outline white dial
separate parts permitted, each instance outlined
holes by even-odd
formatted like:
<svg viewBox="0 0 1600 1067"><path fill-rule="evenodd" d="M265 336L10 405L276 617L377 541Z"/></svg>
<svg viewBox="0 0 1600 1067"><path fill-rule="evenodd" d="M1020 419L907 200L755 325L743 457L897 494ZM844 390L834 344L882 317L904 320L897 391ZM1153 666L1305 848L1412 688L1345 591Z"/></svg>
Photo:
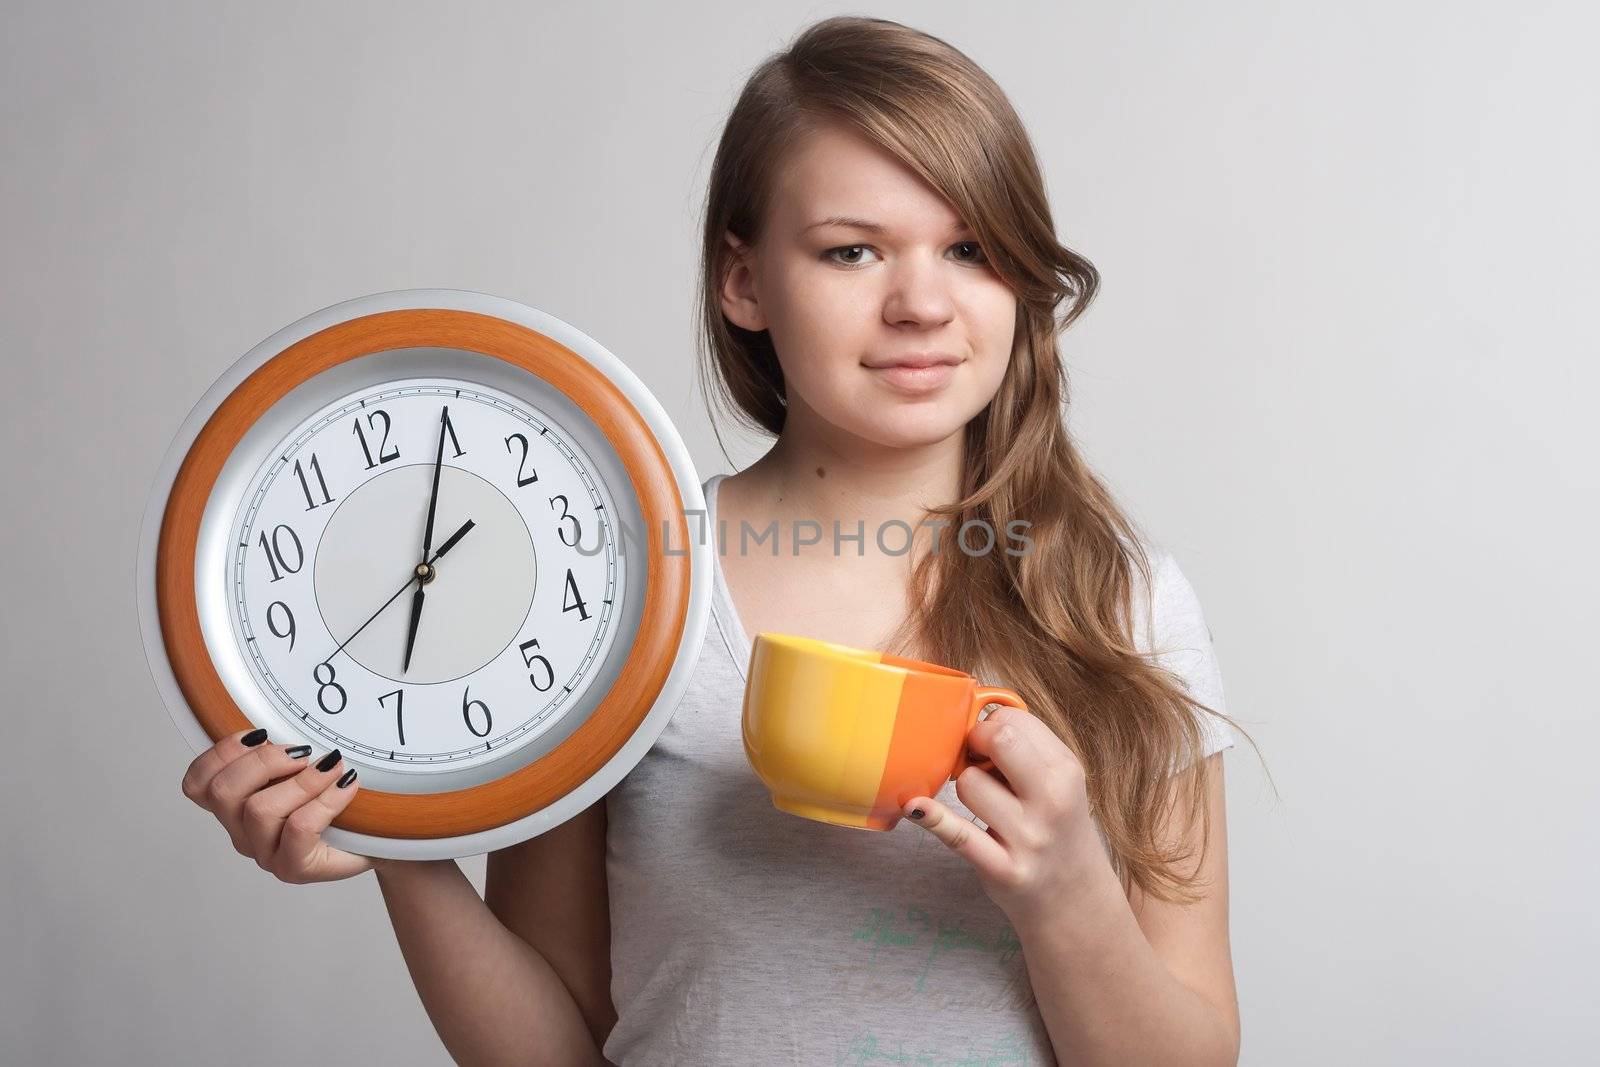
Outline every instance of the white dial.
<svg viewBox="0 0 1600 1067"><path fill-rule="evenodd" d="M286 716L353 761L402 772L462 768L493 759L541 735L583 698L616 635L623 584L613 530L614 503L596 467L550 414L482 383L427 376L366 387L324 406L293 428L251 478L233 525L227 577L233 633L249 671ZM440 455L430 543L423 554Z"/></svg>

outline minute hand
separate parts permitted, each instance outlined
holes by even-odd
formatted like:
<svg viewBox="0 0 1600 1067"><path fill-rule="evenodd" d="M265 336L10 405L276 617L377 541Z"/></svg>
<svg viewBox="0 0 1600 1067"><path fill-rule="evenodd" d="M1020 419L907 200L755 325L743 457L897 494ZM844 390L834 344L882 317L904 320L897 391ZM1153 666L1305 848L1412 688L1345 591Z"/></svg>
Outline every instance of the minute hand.
<svg viewBox="0 0 1600 1067"><path fill-rule="evenodd" d="M428 559L432 538L446 430L449 426L448 413L448 404L442 407L440 429L436 457L426 521L422 554L424 561Z"/></svg>

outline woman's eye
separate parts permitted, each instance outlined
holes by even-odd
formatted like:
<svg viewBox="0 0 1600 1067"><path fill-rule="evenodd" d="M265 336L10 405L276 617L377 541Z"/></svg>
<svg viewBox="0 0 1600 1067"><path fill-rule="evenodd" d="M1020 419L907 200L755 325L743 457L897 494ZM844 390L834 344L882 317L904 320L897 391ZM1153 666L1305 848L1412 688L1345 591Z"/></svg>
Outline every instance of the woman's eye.
<svg viewBox="0 0 1600 1067"><path fill-rule="evenodd" d="M986 256L983 254L981 246L975 242L963 242L954 247L960 248L963 247L970 247L979 257L971 262L979 263L986 262Z"/></svg>
<svg viewBox="0 0 1600 1067"><path fill-rule="evenodd" d="M865 250L868 246L858 245L842 246L828 250L824 253L824 257L847 266L853 266L861 263L859 259L844 260L835 258L838 254Z"/></svg>

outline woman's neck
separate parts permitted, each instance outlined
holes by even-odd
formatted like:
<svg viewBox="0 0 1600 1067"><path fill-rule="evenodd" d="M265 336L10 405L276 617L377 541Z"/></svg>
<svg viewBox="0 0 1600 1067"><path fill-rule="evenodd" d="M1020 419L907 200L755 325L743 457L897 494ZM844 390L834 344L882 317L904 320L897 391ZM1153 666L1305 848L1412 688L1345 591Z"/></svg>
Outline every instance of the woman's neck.
<svg viewBox="0 0 1600 1067"><path fill-rule="evenodd" d="M838 522L841 535L855 534L859 523L865 532L865 550L868 555L879 552L875 538L884 525L897 521L916 531L929 506L955 499L959 494L963 439L960 433L924 447L894 449L857 442L842 444L807 434L790 433L788 427L771 449L737 477L744 516L761 524L778 520L787 538L790 524L812 519L822 525L823 546L832 546L833 522ZM897 547L905 543L905 530L888 529L883 535L885 545Z"/></svg>

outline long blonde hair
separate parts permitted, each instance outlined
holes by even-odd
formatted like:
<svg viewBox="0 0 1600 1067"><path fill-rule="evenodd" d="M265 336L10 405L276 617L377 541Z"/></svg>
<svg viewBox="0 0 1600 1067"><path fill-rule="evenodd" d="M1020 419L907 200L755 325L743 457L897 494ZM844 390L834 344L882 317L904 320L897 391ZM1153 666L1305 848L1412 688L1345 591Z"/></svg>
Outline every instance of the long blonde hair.
<svg viewBox="0 0 1600 1067"><path fill-rule="evenodd" d="M1008 684L1075 754L1086 770L1088 798L1120 880L1164 900L1194 900L1195 873L1179 869L1196 855L1163 841L1162 822L1172 768L1193 763L1196 772L1175 807L1209 834L1207 761L1192 759L1201 750L1203 713L1234 721L1190 697L1179 679L1136 648L1130 604L1134 567L1152 593L1151 566L1135 527L1084 463L1063 421L1068 386L1055 338L1081 314L1097 290L1099 274L1088 260L1057 242L1037 160L1022 124L997 84L967 56L937 37L883 19L843 16L816 22L752 73L730 113L712 166L705 209L699 300L703 385L739 422L777 436L785 427L785 384L768 331L745 331L723 316L719 296L730 261L724 231L753 246L761 238L777 171L787 150L822 125L843 123L885 148L942 194L973 228L993 267L1018 296L1016 337L1005 377L991 403L965 427L960 499L928 510L956 529L975 519L1000 532L1010 516L1026 516L1032 547L1027 553L943 551L923 555L912 568L912 610L895 637L894 647Z"/></svg>

